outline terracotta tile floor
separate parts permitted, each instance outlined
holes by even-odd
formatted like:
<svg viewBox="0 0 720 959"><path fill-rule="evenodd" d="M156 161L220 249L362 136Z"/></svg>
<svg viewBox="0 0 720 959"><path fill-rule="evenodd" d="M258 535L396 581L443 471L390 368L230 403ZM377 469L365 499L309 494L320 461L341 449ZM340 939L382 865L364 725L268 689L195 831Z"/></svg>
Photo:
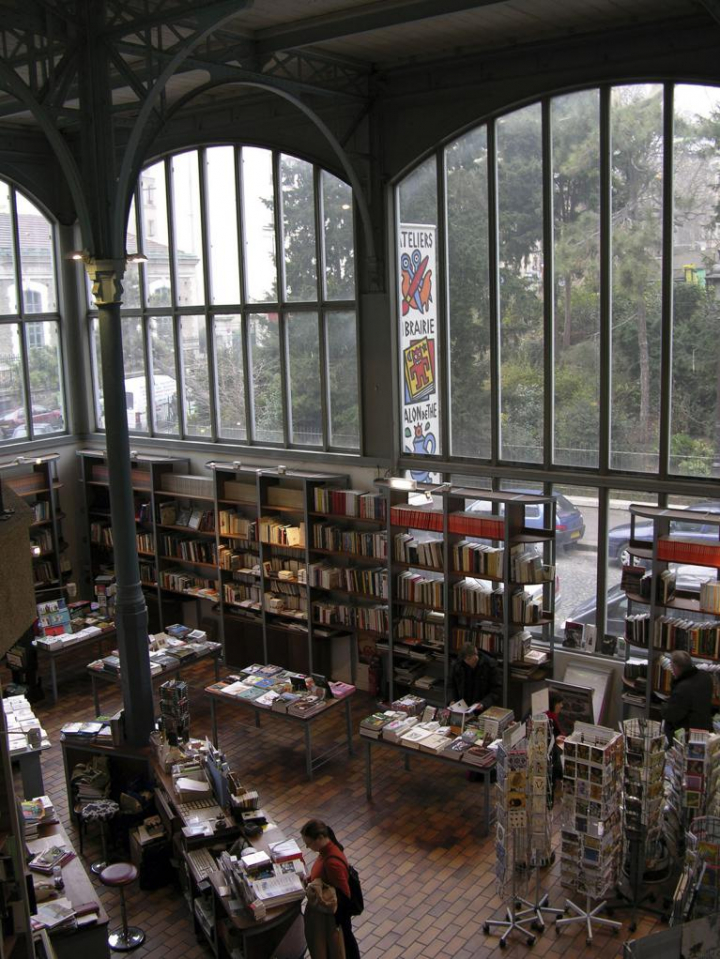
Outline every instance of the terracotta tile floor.
<svg viewBox="0 0 720 959"><path fill-rule="evenodd" d="M481 837L482 786L465 780L463 769L421 758L412 760L410 772L404 769L401 756L390 750L373 751L373 802L366 801L364 745L356 734L354 758L342 754L320 769L311 783L306 779L302 739L295 729L283 723L267 721L257 730L248 711L219 707L220 740L232 768L240 772L243 782L259 791L262 805L286 833L299 839L299 828L310 816L330 822L360 873L366 902L365 912L354 923L363 959L482 959L503 954L571 957L589 955L602 959L621 955L624 940L629 937L627 912L615 913L626 923L618 936L599 931L592 947L587 948L583 928L576 925L557 936L551 925L530 951L522 939L513 938L502 954L496 938L482 933L484 919L500 916L500 903L494 892L494 839ZM169 886L156 891L135 891L128 899L130 921L146 929L146 943L134 953L140 959L209 959L210 949L196 942L186 903L177 888ZM43 756L44 782L64 824L76 840L69 820L58 728L66 721L94 715L89 678L81 676L62 681L60 702L54 707L48 698L35 707L54 744ZM192 685L191 714L193 735L210 733L209 708L201 689L212 680L212 666L200 663L184 676ZM314 726L313 738L321 748L344 739L344 712L340 711ZM558 863L542 873L542 891L549 891L551 904L562 904L566 895L559 883ZM354 728L374 707L374 701L358 692L353 703ZM97 886L113 925L120 919L116 896ZM119 707L119 690L108 685L102 692L101 707L106 712ZM653 918L641 914L635 938L659 928ZM91 862L100 850L88 839L85 849L86 862Z"/></svg>

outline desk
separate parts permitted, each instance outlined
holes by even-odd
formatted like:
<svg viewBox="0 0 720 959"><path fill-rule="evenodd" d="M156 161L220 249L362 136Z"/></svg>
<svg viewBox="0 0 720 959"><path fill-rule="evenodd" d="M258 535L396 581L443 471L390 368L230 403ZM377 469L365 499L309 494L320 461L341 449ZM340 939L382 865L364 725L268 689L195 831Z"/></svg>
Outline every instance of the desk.
<svg viewBox="0 0 720 959"><path fill-rule="evenodd" d="M48 649L43 643L35 642L38 659L38 668L45 661L49 664L53 703L57 703L58 698L57 675L57 662L64 657L97 644L97 658L101 657L103 653L103 642L108 639L116 641L117 631L113 628L70 644L64 644L56 649Z"/></svg>
<svg viewBox="0 0 720 959"><path fill-rule="evenodd" d="M312 780L314 771L328 761L334 754L343 749L343 744L336 744L313 759L312 752L312 739L311 735L312 725L317 719L327 715L328 711L344 703L346 722L346 738L348 755L353 756L351 702L354 691L343 696L326 700L321 710L308 717L295 716L291 714L274 711L269 707L258 706L254 701L250 701L207 687L205 692L210 698L213 744L218 748L218 741L216 703L221 702L252 710L255 715L255 725L260 728L262 715L301 726L304 732L307 777Z"/></svg>
<svg viewBox="0 0 720 959"><path fill-rule="evenodd" d="M160 671L152 674L151 681L158 679L164 681L171 676L181 677L181 673L184 668L191 666L204 659L210 658L214 659L214 669L215 679L219 679L219 661L222 651L221 643L214 648L179 660L177 666L171 666L163 665ZM100 715L100 709L98 691L98 681L112 684L119 686L121 682L120 674L112 673L105 670L87 666L86 669L91 677L93 697L96 715ZM165 651L172 656L172 648Z"/></svg>
<svg viewBox="0 0 720 959"><path fill-rule="evenodd" d="M433 753L425 752L396 743L362 736L365 746L366 774L366 795L368 800L372 800L372 748L377 746L395 750L404 755L404 764L407 771L410 767L410 757L417 757L422 760L432 760L450 765L464 773L471 771L481 776L483 788L484 807L482 824L483 828L482 835L488 836L492 819L491 814L490 787L495 778L496 766L486 767L481 767Z"/></svg>
<svg viewBox="0 0 720 959"><path fill-rule="evenodd" d="M127 745L117 746L69 738L61 737L61 744L69 809L72 815L75 802L70 778L72 770L78 762L86 762L93 756L104 756L108 758L111 778L111 796L117 797L119 793L131 780L141 776L146 780L150 779L150 770L153 751L150 747L134 747Z"/></svg>
<svg viewBox="0 0 720 959"><path fill-rule="evenodd" d="M97 902L99 907L98 919L96 923L78 929L49 931L54 949L58 959L76 959L81 956L85 959L106 959L109 955L107 936L108 917L100 902L93 886L80 859L76 857L61 868L65 887L63 894L75 907L92 902ZM53 844L62 844L68 848L74 848L61 824L39 826L39 838L28 842L29 851L39 852ZM45 876L34 874L40 880L45 880Z"/></svg>

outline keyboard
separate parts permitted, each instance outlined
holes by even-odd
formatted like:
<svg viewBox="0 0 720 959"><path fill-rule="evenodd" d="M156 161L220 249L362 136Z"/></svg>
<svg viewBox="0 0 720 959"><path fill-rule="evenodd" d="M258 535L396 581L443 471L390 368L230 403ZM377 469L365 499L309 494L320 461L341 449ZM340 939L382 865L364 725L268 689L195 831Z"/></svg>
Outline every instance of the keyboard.
<svg viewBox="0 0 720 959"><path fill-rule="evenodd" d="M217 869L217 862L209 850L204 848L193 850L186 851L187 858L197 882L201 882L206 879L209 873Z"/></svg>
<svg viewBox="0 0 720 959"><path fill-rule="evenodd" d="M179 803L177 807L185 825L189 825L194 823L224 818L222 809L213 801L209 803L198 802L184 803Z"/></svg>

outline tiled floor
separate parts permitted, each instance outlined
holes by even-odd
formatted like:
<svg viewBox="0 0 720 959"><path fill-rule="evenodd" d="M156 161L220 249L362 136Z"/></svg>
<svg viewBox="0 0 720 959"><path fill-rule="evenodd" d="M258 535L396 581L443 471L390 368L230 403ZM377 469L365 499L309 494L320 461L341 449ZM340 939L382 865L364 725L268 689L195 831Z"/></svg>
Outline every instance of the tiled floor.
<svg viewBox="0 0 720 959"><path fill-rule="evenodd" d="M340 756L318 771L313 782L306 780L302 741L295 729L280 722L266 722L257 730L250 713L220 705L220 740L232 767L241 774L243 783L259 791L262 804L286 833L299 839L299 829L308 818L319 817L332 825L360 874L365 895L366 911L354 923L363 959L480 959L501 954L495 937L483 935L483 920L499 915L500 904L494 892L494 840L480 836L482 786L465 780L464 769L418 757L406 772L399 754L376 749L373 760L373 802L366 801L363 742L355 736L355 757ZM130 922L146 929L147 941L135 954L140 959L209 959L210 950L196 941L185 902L177 888L170 886L156 891L135 891L128 899ZM62 682L60 703L53 707L48 699L35 705L54 745L43 756L44 783L66 827L70 828L58 730L65 721L93 715L89 678L81 677ZM619 937L600 931L591 949L586 946L584 930L578 925L557 935L551 925L530 951L521 939L511 942L504 954L571 957L589 955L606 959L622 954L623 941L629 937L627 913L616 913L626 921ZM212 666L199 664L185 676L192 683L191 714L193 735L210 732L209 709L201 688L212 680ZM344 713L340 710L314 727L319 747L343 740ZM557 864L543 872L542 889L550 893L551 905L564 902ZM354 701L354 726L375 707L373 700L359 692ZM117 897L99 886L98 891L114 924L118 919ZM102 693L102 709L119 706L119 691L110 686ZM641 915L635 937L645 935L657 928L652 918ZM89 863L98 850L88 841L85 854Z"/></svg>

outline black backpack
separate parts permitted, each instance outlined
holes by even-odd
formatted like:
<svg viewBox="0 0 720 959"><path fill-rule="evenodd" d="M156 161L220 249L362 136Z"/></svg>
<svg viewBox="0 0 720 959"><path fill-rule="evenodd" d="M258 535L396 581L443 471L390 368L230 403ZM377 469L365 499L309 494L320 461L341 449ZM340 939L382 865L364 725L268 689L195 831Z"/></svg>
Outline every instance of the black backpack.
<svg viewBox="0 0 720 959"><path fill-rule="evenodd" d="M348 913L352 916L360 916L364 910L364 899L358 872L353 865L348 864L348 881L350 893ZM327 857L339 859L341 857Z"/></svg>

